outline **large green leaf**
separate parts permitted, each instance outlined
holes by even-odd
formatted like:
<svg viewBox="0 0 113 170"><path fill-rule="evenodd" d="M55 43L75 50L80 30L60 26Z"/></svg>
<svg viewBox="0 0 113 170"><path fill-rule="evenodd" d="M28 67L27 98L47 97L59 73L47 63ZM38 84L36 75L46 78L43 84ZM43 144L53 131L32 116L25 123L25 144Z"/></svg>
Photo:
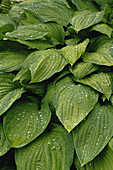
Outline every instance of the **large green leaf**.
<svg viewBox="0 0 113 170"><path fill-rule="evenodd" d="M12 31L14 28L14 23L11 19L11 18L4 15L0 14L0 32L3 33L7 32L8 31Z"/></svg>
<svg viewBox="0 0 113 170"><path fill-rule="evenodd" d="M91 31L94 31L92 30L96 31L100 32L100 33L108 35L110 38L111 36L112 30L111 26L110 28L107 24L100 23L102 24L98 24L92 27Z"/></svg>
<svg viewBox="0 0 113 170"><path fill-rule="evenodd" d="M112 82L111 75L109 73L105 73L101 72L100 73L94 74L91 75L82 79L76 81L78 81L82 83L90 86L96 90L104 94L109 101L109 99L112 93Z"/></svg>
<svg viewBox="0 0 113 170"><path fill-rule="evenodd" d="M94 159L103 149L112 137L113 135L113 106L110 104L106 104L102 105L98 103L88 116L78 127L73 130L73 137L75 149L79 159L82 166Z"/></svg>
<svg viewBox="0 0 113 170"><path fill-rule="evenodd" d="M61 49L62 54L67 61L72 65L78 60L85 51L88 44L89 43L89 39L84 40L82 43L81 43L74 46L67 46Z"/></svg>
<svg viewBox="0 0 113 170"><path fill-rule="evenodd" d="M59 169L66 170L70 170L71 165L73 161L74 151L73 143L70 134L61 126L56 124L52 124L50 127L50 130L49 130L45 132L39 137L34 141L28 145L22 148L18 149L15 150L15 157L17 168L19 170L25 170L25 169L29 170L33 169L32 170L38 169L43 170L47 169L48 170L54 170Z"/></svg>
<svg viewBox="0 0 113 170"><path fill-rule="evenodd" d="M103 11L97 12L92 12L88 10L83 10L85 11L76 12L73 18L72 19L72 24L74 29L78 32L81 30L82 30L91 26L100 22L104 14L104 13Z"/></svg>
<svg viewBox="0 0 113 170"><path fill-rule="evenodd" d="M113 164L113 151L109 145L110 144L109 142L106 148L105 146L105 149L94 159L90 162L85 165L86 166L81 167L80 164L79 160L78 159L76 155L75 159L75 163L77 170L109 170L107 169L112 170Z"/></svg>
<svg viewBox="0 0 113 170"><path fill-rule="evenodd" d="M49 3L42 1L43 2L39 1L40 2L33 1L35 2L24 2L19 4L20 8L21 7L28 12L32 13L35 17L39 18L40 20L44 22L51 21L57 22L59 24L63 26L66 26L69 22L72 17L73 11L73 10L67 7L64 3L60 2L47 2Z"/></svg>
<svg viewBox="0 0 113 170"><path fill-rule="evenodd" d="M27 56L28 52L24 51L26 50L22 51L23 50L19 51L11 50L8 50L0 52L0 71L6 72L10 72L12 71L21 69L22 65L24 61Z"/></svg>
<svg viewBox="0 0 113 170"><path fill-rule="evenodd" d="M69 76L67 76L56 84L54 97L53 99L54 105L56 109L56 113L59 119L62 123L64 126L69 132L83 120L93 108L98 100L98 93L92 89L87 86L79 84L77 86Z"/></svg>
<svg viewBox="0 0 113 170"><path fill-rule="evenodd" d="M12 74L6 73L8 74L4 73L0 73L0 115L2 115L15 101L21 97L21 95L24 91L24 89L19 86L18 82L13 82L13 80L15 76Z"/></svg>
<svg viewBox="0 0 113 170"><path fill-rule="evenodd" d="M20 79L23 74L29 69L31 73L31 83L41 82L42 81L50 77L54 74L61 71L67 63L67 62L62 56L60 51L56 49L47 49L49 50L40 51L36 51L30 54L26 59L23 65L23 67L20 71L15 78L15 80Z"/></svg>
<svg viewBox="0 0 113 170"><path fill-rule="evenodd" d="M20 39L25 40L32 40L39 39L43 37L48 34L48 31L44 24L39 24L35 25L31 24L32 25L18 26L17 29L11 32L7 32L6 35L7 37L11 37Z"/></svg>
<svg viewBox="0 0 113 170"><path fill-rule="evenodd" d="M8 141L12 147L14 147L18 148L24 146L29 143L33 140L43 132L47 126L49 122L51 117L51 113L48 105L46 101L43 101L41 105L41 109L39 111L39 101L37 101L37 99L33 97L27 97L27 98L19 100L7 111L5 116L4 117L4 127L5 133L7 137Z"/></svg>
<svg viewBox="0 0 113 170"><path fill-rule="evenodd" d="M95 71L99 68L98 66L93 64L89 62L90 63L81 62L76 63L73 67L69 67L70 71L72 72L76 79L80 79L91 73Z"/></svg>
<svg viewBox="0 0 113 170"><path fill-rule="evenodd" d="M83 59L85 62L89 62L94 63L100 65L102 65L113 66L113 56L112 51L113 45L111 41L107 42L109 43L105 43L99 46L96 50L96 52L91 53L87 53L83 54Z"/></svg>
<svg viewBox="0 0 113 170"><path fill-rule="evenodd" d="M7 139L4 133L4 131L3 126L1 121L0 123L0 156L4 155L11 147L9 144Z"/></svg>

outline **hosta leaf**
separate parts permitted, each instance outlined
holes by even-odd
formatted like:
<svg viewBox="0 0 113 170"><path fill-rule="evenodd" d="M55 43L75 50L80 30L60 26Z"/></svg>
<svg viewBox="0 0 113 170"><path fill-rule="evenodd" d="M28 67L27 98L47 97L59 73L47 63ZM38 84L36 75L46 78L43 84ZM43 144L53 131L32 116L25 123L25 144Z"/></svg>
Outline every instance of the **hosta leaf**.
<svg viewBox="0 0 113 170"><path fill-rule="evenodd" d="M90 75L90 76L79 80L79 82L80 82L82 83L90 86L96 90L104 94L109 101L109 99L112 93L112 82L111 77L109 73L105 73L101 72L99 73Z"/></svg>
<svg viewBox="0 0 113 170"><path fill-rule="evenodd" d="M77 154L79 159L82 166L94 159L103 149L109 141L113 135L113 123L112 125L113 119L113 106L109 104L100 105L99 103L98 103L91 112L88 116L78 127L73 130L73 138L76 151Z"/></svg>
<svg viewBox="0 0 113 170"><path fill-rule="evenodd" d="M0 115L2 115L15 101L21 97L21 95L24 91L24 89L19 86L18 82L13 82L14 76L13 74L8 74L10 73L4 74L6 73L0 73Z"/></svg>
<svg viewBox="0 0 113 170"><path fill-rule="evenodd" d="M29 98L22 99L18 101L7 111L5 116L4 117L4 125L5 133L7 137L8 141L12 147L14 147L18 148L24 146L33 140L43 132L47 126L49 122L51 117L51 113L49 109L49 107L46 101L42 102L41 108L39 111L39 104L36 98L31 97L27 97Z"/></svg>
<svg viewBox="0 0 113 170"><path fill-rule="evenodd" d="M81 40L80 37L74 37L76 38L72 38L65 40L66 45L69 46L74 46Z"/></svg>
<svg viewBox="0 0 113 170"><path fill-rule="evenodd" d="M95 0L97 4L102 5L106 6L105 5L105 4L109 4L112 5L113 1L113 0L104 0L104 3L103 0Z"/></svg>
<svg viewBox="0 0 113 170"><path fill-rule="evenodd" d="M85 51L88 44L89 43L89 39L84 40L82 43L81 43L74 46L67 46L61 49L62 54L67 61L72 65L78 60Z"/></svg>
<svg viewBox="0 0 113 170"><path fill-rule="evenodd" d="M105 149L94 159L90 162L85 165L86 166L81 167L80 164L80 163L78 159L76 155L75 159L75 164L78 170L99 170L97 169L108 170L106 169L112 170L113 162L113 151L109 145L109 142L106 148L105 146Z"/></svg>
<svg viewBox="0 0 113 170"><path fill-rule="evenodd" d="M40 40L28 40L24 41L26 40L21 40L17 39L16 41L27 46L31 49L46 50L44 49L50 48L54 46L53 43L46 40L38 39Z"/></svg>
<svg viewBox="0 0 113 170"><path fill-rule="evenodd" d="M54 105L56 109L56 115L57 115L59 119L67 130L70 131L82 121L88 114L93 108L98 100L98 93L86 86L80 84L76 85L72 80L71 78L67 76L67 77L63 79L56 84L55 93L53 101L54 101Z"/></svg>
<svg viewBox="0 0 113 170"><path fill-rule="evenodd" d="M43 37L48 34L48 31L46 27L44 26L46 25L40 24L35 25L31 24L33 25L18 26L17 29L11 32L7 32L6 35L7 37L11 37L24 40L32 40L39 39Z"/></svg>
<svg viewBox="0 0 113 170"><path fill-rule="evenodd" d="M5 51L0 52L0 71L6 72L10 72L12 71L21 69L23 62L27 56L28 53L24 50L25 51L20 50L22 51L7 50Z"/></svg>
<svg viewBox="0 0 113 170"><path fill-rule="evenodd" d="M7 32L8 31L12 31L14 28L14 23L11 19L11 18L4 15L0 14L0 32L3 33Z"/></svg>
<svg viewBox="0 0 113 170"><path fill-rule="evenodd" d="M43 2L39 1L41 2L30 2L28 3L24 2L19 4L19 6L26 10L28 13L28 11L34 15L34 16L38 18L42 21L44 22L51 21L57 22L59 24L63 26L66 26L69 22L72 16L73 12L73 10L67 7L64 3L54 2L47 2L49 3L42 1Z"/></svg>
<svg viewBox="0 0 113 170"><path fill-rule="evenodd" d="M113 45L111 41L107 42L103 44L100 44L96 50L96 52L90 53L85 53L83 56L83 60L86 62L91 62L99 65L103 65L112 66L113 64L113 56L112 51Z"/></svg>
<svg viewBox="0 0 113 170"><path fill-rule="evenodd" d="M103 53L96 52L92 53L85 53L83 56L83 61L88 62L89 62L100 65L113 66L113 57L110 55L106 53L105 54L103 50Z"/></svg>
<svg viewBox="0 0 113 170"><path fill-rule="evenodd" d="M54 170L59 169L63 169L70 170L70 167L73 161L73 153L74 155L73 148L73 143L70 134L61 126L56 124L52 124L50 127L50 130L45 132L39 137L34 141L28 145L22 148L18 149L15 150L15 157L17 168L18 170L22 169L20 170L28 169L26 170L37 169L46 170L44 169L50 170L50 169Z"/></svg>
<svg viewBox="0 0 113 170"><path fill-rule="evenodd" d="M81 11L79 10L88 10L88 9L92 11L97 11L97 10L96 6L90 1L88 0L71 0L75 5L77 9L77 10Z"/></svg>
<svg viewBox="0 0 113 170"><path fill-rule="evenodd" d="M91 63L80 62L76 63L73 67L69 67L70 71L72 72L76 79L80 79L91 73L95 71L99 68L98 66Z"/></svg>
<svg viewBox="0 0 113 170"><path fill-rule="evenodd" d="M50 77L54 74L61 71L67 63L67 61L62 57L64 56L62 56L60 51L55 49L48 49L50 50L38 51L34 52L29 55L27 61L28 59L28 63L30 60L30 63L28 65L29 68L31 73L31 82L33 83L40 82Z"/></svg>
<svg viewBox="0 0 113 170"><path fill-rule="evenodd" d="M0 123L0 156L4 155L11 147L9 144L7 139L4 133L3 126L1 122Z"/></svg>
<svg viewBox="0 0 113 170"><path fill-rule="evenodd" d="M85 11L76 12L73 18L72 19L72 24L74 29L78 32L81 30L82 30L91 26L100 22L104 14L104 13L103 11L97 12L92 12L87 10L83 10Z"/></svg>
<svg viewBox="0 0 113 170"><path fill-rule="evenodd" d="M102 24L98 24L92 27L91 31L94 31L92 30L96 31L100 32L100 33L108 35L110 38L111 36L112 30L111 26L110 28L107 24L100 23Z"/></svg>

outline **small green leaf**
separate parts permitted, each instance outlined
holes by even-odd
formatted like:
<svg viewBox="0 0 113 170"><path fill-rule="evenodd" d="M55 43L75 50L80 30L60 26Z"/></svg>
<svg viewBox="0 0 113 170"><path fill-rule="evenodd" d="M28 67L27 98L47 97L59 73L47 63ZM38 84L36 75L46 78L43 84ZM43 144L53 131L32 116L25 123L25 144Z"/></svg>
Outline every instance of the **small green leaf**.
<svg viewBox="0 0 113 170"><path fill-rule="evenodd" d="M98 24L92 27L91 31L94 31L92 30L96 31L100 32L100 33L108 35L110 38L111 36L112 30L111 26L110 28L107 24L100 23L102 24Z"/></svg>
<svg viewBox="0 0 113 170"><path fill-rule="evenodd" d="M14 22L10 19L12 18L8 17L5 15L0 14L0 33L5 33L9 31L13 31L14 27Z"/></svg>
<svg viewBox="0 0 113 170"><path fill-rule="evenodd" d="M64 3L60 2L48 2L48 3L43 1L41 2L42 1L36 2L37 1L31 2L33 1L29 2L31 1L27 2L24 2L19 4L20 8L21 7L28 12L32 13L35 17L39 18L40 20L44 22L51 21L56 22L61 25L64 26L68 25L70 20L71 19L73 14L73 10L72 9L67 7Z"/></svg>
<svg viewBox="0 0 113 170"><path fill-rule="evenodd" d="M73 16L72 20L72 24L74 29L78 32L81 30L85 29L91 26L100 22L104 14L104 11L96 12L92 12L88 10L83 10L85 11L75 12L74 18Z"/></svg>
<svg viewBox="0 0 113 170"><path fill-rule="evenodd" d="M98 93L92 89L87 86L82 85L80 84L76 85L69 76L67 76L56 84L54 97L53 102L54 105L56 109L56 114L64 126L69 132L83 120L93 108L97 102L98 100Z"/></svg>
<svg viewBox="0 0 113 170"><path fill-rule="evenodd" d="M61 49L61 52L65 59L72 65L78 60L85 51L87 46L89 42L89 39L84 40L82 43L81 43L74 46L67 46Z"/></svg>
<svg viewBox="0 0 113 170"><path fill-rule="evenodd" d="M42 102L40 111L39 108L39 101L37 101L37 99L33 97L27 97L27 98L19 100L7 111L5 116L4 117L4 125L5 133L7 137L8 141L12 147L14 147L18 148L24 146L29 143L33 140L43 132L47 126L49 122L51 117L51 113L48 105L46 101Z"/></svg>
<svg viewBox="0 0 113 170"><path fill-rule="evenodd" d="M15 150L15 157L17 168L18 169L25 170L25 169L29 170L33 169L32 170L38 169L43 170L47 169L48 170L52 169L53 170L59 169L66 170L70 170L71 165L73 161L74 151L74 149L72 139L70 134L61 126L56 124L52 124L49 128L51 129L48 131L46 131L34 141L28 145L22 148L18 149Z"/></svg>
<svg viewBox="0 0 113 170"><path fill-rule="evenodd" d="M98 103L91 112L88 116L78 127L73 130L73 136L74 144L76 151L77 154L80 161L81 165L82 166L94 159L103 149L112 137L113 135L113 107L111 104L107 104L101 105Z"/></svg>
<svg viewBox="0 0 113 170"><path fill-rule="evenodd" d="M96 90L104 94L109 101L109 99L112 93L112 82L111 77L109 73L107 73L99 72L101 73L93 74L88 77L82 78L84 79L77 80L78 81L82 83L90 86ZM76 79L74 80L76 81Z"/></svg>
<svg viewBox="0 0 113 170"><path fill-rule="evenodd" d="M79 62L77 63L72 67L69 67L70 71L72 72L76 79L80 79L93 72L97 70L98 70L99 67L98 66L91 63Z"/></svg>
<svg viewBox="0 0 113 170"><path fill-rule="evenodd" d="M74 37L76 38L72 38L65 40L66 45L69 46L74 46L81 40L80 37Z"/></svg>
<svg viewBox="0 0 113 170"><path fill-rule="evenodd" d="M14 76L13 74L7 73L0 73L0 115L2 115L5 111L9 109L12 104L18 99L20 98L22 94L25 90L19 86L18 82L13 82Z"/></svg>
<svg viewBox="0 0 113 170"><path fill-rule="evenodd" d="M11 147L9 144L7 139L4 133L3 126L1 122L0 123L0 156L4 155Z"/></svg>

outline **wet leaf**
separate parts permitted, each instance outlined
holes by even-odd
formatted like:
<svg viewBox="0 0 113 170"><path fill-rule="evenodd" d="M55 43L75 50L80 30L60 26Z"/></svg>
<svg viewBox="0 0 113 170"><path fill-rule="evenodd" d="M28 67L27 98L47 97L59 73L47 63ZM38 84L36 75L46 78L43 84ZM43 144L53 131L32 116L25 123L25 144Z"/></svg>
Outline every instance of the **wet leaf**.
<svg viewBox="0 0 113 170"><path fill-rule="evenodd" d="M113 135L113 123L112 125L113 119L113 107L111 104L107 104L101 105L98 103L91 112L88 116L77 128L73 130L73 137L75 149L79 159L82 166L94 159L103 149L107 144L112 137Z"/></svg>
<svg viewBox="0 0 113 170"><path fill-rule="evenodd" d="M49 122L51 117L51 113L48 105L46 101L42 102L41 107L41 109L39 109L39 101L34 97L28 97L18 101L7 111L5 116L4 117L4 127L5 133L7 137L8 141L12 147L19 148L24 146L31 142L33 140L43 132L46 128Z"/></svg>
<svg viewBox="0 0 113 170"><path fill-rule="evenodd" d="M70 170L71 165L73 161L74 150L72 141L71 136L62 126L56 124L52 124L50 127L50 130L45 132L39 137L34 141L28 145L22 148L18 149L15 150L15 156L17 168L23 170L26 168L28 170L34 169L38 169L45 170L45 168L48 170L51 168L53 170L59 169L63 169ZM24 160L23 158L24 156Z"/></svg>

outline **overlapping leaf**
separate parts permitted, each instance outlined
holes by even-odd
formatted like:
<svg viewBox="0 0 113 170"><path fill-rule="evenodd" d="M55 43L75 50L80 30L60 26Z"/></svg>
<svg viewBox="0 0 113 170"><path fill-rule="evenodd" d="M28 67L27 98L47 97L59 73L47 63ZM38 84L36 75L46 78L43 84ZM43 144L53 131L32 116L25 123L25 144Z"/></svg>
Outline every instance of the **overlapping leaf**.
<svg viewBox="0 0 113 170"><path fill-rule="evenodd" d="M24 91L24 89L19 86L18 82L13 82L13 80L15 76L13 74L7 73L0 73L0 115L2 115L15 101L21 97L21 95Z"/></svg>
<svg viewBox="0 0 113 170"><path fill-rule="evenodd" d="M78 60L85 51L87 46L89 42L89 39L84 40L82 43L75 45L77 46L67 46L61 49L62 54L67 61L72 65Z"/></svg>
<svg viewBox="0 0 113 170"><path fill-rule="evenodd" d="M56 85L54 97L53 102L56 109L56 113L59 119L62 123L64 126L69 132L83 120L93 108L98 100L98 93L92 89L84 85L79 84L77 85L73 82L71 78L67 76L67 77L59 81Z"/></svg>
<svg viewBox="0 0 113 170"><path fill-rule="evenodd" d="M7 139L4 133L4 131L3 126L1 121L0 123L0 156L4 155L11 147L9 144Z"/></svg>
<svg viewBox="0 0 113 170"><path fill-rule="evenodd" d="M71 72L72 72L76 79L80 79L93 72L97 70L98 68L98 66L91 63L80 62L74 65L74 66L69 68Z"/></svg>
<svg viewBox="0 0 113 170"><path fill-rule="evenodd" d="M86 53L83 55L83 59L85 62L89 62L94 63L100 65L113 66L113 63L112 50L113 45L112 42L109 41L109 42L99 46L96 51L97 52L90 53Z"/></svg>
<svg viewBox="0 0 113 170"><path fill-rule="evenodd" d="M14 28L14 23L11 19L11 18L4 15L0 14L0 32L3 33L7 32L8 31L12 31Z"/></svg>
<svg viewBox="0 0 113 170"><path fill-rule="evenodd" d="M19 4L20 8L21 7L28 12L28 11L38 18L42 21L44 22L51 21L56 22L61 25L64 26L66 26L69 22L72 17L73 13L73 10L67 7L64 3L58 2L48 2L48 3L44 1L40 2L42 1L35 2L37 1L31 2L29 1L28 3L24 2Z"/></svg>
<svg viewBox="0 0 113 170"><path fill-rule="evenodd" d="M15 152L15 156L17 168L23 170L26 168L28 170L34 169L38 169L45 170L45 169L49 170L50 168L53 170L59 169L63 169L70 170L70 167L73 161L73 156L74 152L73 147L73 143L70 135L62 126L54 124L53 123L50 127L50 131L47 131L45 132L39 137L34 141L25 147L18 149ZM23 158L24 156L24 160Z"/></svg>
<svg viewBox="0 0 113 170"><path fill-rule="evenodd" d="M111 36L112 30L111 26L110 28L107 24L100 23L102 24L98 24L94 26L93 26L91 30L94 31L92 30L96 31L100 32L100 33L108 35L110 38Z"/></svg>
<svg viewBox="0 0 113 170"><path fill-rule="evenodd" d="M94 159L89 163L82 167L81 168L80 163L77 157L75 157L75 164L78 170L99 170L97 169L108 170L106 169L112 170L113 162L113 151L109 145L109 142L108 145L95 159Z"/></svg>
<svg viewBox="0 0 113 170"><path fill-rule="evenodd" d="M25 50L23 52L22 50L18 52L19 51L14 50L16 51L12 50L7 50L9 51L4 51L0 52L0 71L6 72L10 72L12 71L21 69L22 66L24 61L28 54Z"/></svg>
<svg viewBox="0 0 113 170"><path fill-rule="evenodd" d="M92 12L88 10L83 10L85 11L76 12L73 18L72 19L72 24L74 29L78 32L81 30L82 30L91 26L100 22L104 14L104 13L103 11L97 12Z"/></svg>
<svg viewBox="0 0 113 170"><path fill-rule="evenodd" d="M99 72L101 73L93 74L88 77L82 78L84 79L76 80L82 83L90 86L96 90L104 94L109 101L109 99L112 93L112 82L111 75L108 73L107 73Z"/></svg>
<svg viewBox="0 0 113 170"><path fill-rule="evenodd" d="M24 146L33 140L43 132L47 126L49 122L51 117L51 113L49 109L49 107L46 101L42 102L41 108L39 111L39 101L36 100L38 99L31 97L27 97L29 98L22 99L18 101L9 109L4 117L4 125L5 133L7 137L8 141L12 147L14 147L18 148Z"/></svg>
<svg viewBox="0 0 113 170"><path fill-rule="evenodd" d="M82 166L94 159L103 149L112 137L113 135L113 123L112 125L113 117L113 106L110 104L101 105L98 103L85 120L74 130L73 131L73 138L76 151L77 154L79 159Z"/></svg>
<svg viewBox="0 0 113 170"><path fill-rule="evenodd" d="M51 49L47 50L41 51L36 51L30 54L26 59L23 65L23 67L20 71L15 78L15 80L19 79L26 71L29 67L29 69L31 73L31 82L33 83L40 82L50 77L54 74L61 71L67 63L67 62L62 56L60 51L55 49Z"/></svg>

